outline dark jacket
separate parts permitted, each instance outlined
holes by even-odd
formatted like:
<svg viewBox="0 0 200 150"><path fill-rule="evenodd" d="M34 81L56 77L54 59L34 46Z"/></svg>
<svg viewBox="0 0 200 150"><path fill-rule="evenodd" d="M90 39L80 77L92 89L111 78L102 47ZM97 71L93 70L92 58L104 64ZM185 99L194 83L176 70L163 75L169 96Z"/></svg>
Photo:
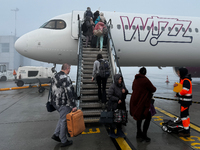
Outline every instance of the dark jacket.
<svg viewBox="0 0 200 150"><path fill-rule="evenodd" d="M154 87L152 83L150 81L146 76L141 74L137 74L136 76L135 74L135 80L133 81L132 90L133 90L130 101L130 115L136 120L140 120L146 118L148 113L150 109L151 100L153 95L152 93L156 91L156 87Z"/></svg>
<svg viewBox="0 0 200 150"><path fill-rule="evenodd" d="M125 100L126 98L127 93L128 95L128 90L126 88L124 84L123 78L121 74L116 74L114 77L114 82L110 87L108 91L108 99L109 97L108 106L108 110L110 110L121 109L126 110ZM122 78L122 83L119 85L118 81L121 76ZM125 93L122 93L122 89L125 89ZM120 101L121 99L122 103L118 104L119 99Z"/></svg>
<svg viewBox="0 0 200 150"><path fill-rule="evenodd" d="M85 22L87 29L87 31L83 33L85 36L92 36L93 34L93 30L94 24L93 26L90 22L90 17L87 16Z"/></svg>

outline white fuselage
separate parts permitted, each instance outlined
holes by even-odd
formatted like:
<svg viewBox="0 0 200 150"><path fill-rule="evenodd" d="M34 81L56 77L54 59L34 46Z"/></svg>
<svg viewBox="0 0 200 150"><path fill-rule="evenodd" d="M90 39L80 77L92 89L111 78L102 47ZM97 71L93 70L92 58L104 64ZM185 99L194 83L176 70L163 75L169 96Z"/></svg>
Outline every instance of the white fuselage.
<svg viewBox="0 0 200 150"><path fill-rule="evenodd" d="M112 23L111 34L119 60L120 66L199 66L200 62L199 58L200 54L199 45L200 47L200 18L190 17L177 17L171 16L149 15L126 13L107 12L103 12L107 22L110 18ZM77 29L74 25L73 15L78 15L73 12L52 18L51 20L60 19L64 20L66 23L66 28L59 30L40 28L24 35L17 40L15 44L16 50L21 54L27 57L37 60L52 63L61 64L66 62L76 66L77 62L77 58L78 42L77 38L73 36ZM79 12L80 18L83 19L83 12Z"/></svg>

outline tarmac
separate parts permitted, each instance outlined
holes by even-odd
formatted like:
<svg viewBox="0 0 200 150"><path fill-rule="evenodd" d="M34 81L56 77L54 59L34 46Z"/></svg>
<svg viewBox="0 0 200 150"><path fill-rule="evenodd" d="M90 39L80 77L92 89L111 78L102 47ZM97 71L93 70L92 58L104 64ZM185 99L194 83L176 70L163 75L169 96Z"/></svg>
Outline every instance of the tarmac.
<svg viewBox="0 0 200 150"><path fill-rule="evenodd" d="M200 149L200 108L200 104L194 104L190 106L191 130L191 136L187 138L179 137L177 134L164 132L161 128L161 123L163 122L163 118L178 116L180 115L180 106L177 101L170 100L156 99L154 105L157 112L155 116L153 116L148 132L148 136L151 138L151 142L142 142L136 139L136 122L129 114L127 126L122 127L127 138L118 138L114 139L110 138L104 125L98 123L92 124L86 124L86 131L76 137L68 138L73 141L73 145L61 148L59 143L51 139L59 117L59 115L56 111L51 113L47 112L45 104L46 104L48 93L48 86L44 92L45 93L39 93L37 88L31 88L15 90L1 91L0 92L0 150L58 150L62 149L71 150L79 149L84 150L114 150L118 149L149 150L193 150ZM157 96L171 98L175 98L172 89L172 83L168 84L159 84L159 91L154 95ZM193 101L200 102L199 98L200 82L193 82ZM0 88L13 87L17 87L13 81L8 81L6 82L0 82ZM130 95L128 95L126 101L127 109L129 109L129 105Z"/></svg>

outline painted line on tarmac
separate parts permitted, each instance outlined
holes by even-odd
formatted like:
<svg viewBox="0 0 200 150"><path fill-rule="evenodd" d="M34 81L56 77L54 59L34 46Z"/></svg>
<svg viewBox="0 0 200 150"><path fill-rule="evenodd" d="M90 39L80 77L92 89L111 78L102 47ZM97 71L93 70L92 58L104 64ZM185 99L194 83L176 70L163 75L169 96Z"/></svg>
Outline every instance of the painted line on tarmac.
<svg viewBox="0 0 200 150"><path fill-rule="evenodd" d="M113 143L115 146L117 150L136 150L136 149L128 139L127 137L123 138L121 137L117 137L119 138L112 138L110 139L114 142ZM108 134L109 134L109 130L110 129L106 128Z"/></svg>
<svg viewBox="0 0 200 150"><path fill-rule="evenodd" d="M155 109L168 116L172 118L173 118L176 117L174 118L178 117L160 108L156 107L155 108ZM200 132L200 127L197 127L199 126L192 124L194 123L190 123L190 127L198 132Z"/></svg>

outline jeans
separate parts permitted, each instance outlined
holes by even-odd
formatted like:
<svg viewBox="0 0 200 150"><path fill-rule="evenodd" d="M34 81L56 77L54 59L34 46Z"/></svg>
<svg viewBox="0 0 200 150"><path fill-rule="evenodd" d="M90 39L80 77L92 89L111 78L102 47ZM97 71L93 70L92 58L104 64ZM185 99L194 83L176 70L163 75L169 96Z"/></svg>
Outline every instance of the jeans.
<svg viewBox="0 0 200 150"><path fill-rule="evenodd" d="M55 130L54 134L57 136L59 136L60 140L61 138L61 143L65 143L67 140L67 135L66 137L67 132L67 128L66 115L71 112L72 109L70 107L64 106L62 106L58 109L57 109L60 115L60 117Z"/></svg>
<svg viewBox="0 0 200 150"><path fill-rule="evenodd" d="M99 76L97 76L96 79L98 86L98 98L101 99L102 103L106 103L107 100L106 95L106 88L107 78L103 78ZM102 92L101 89L101 84L102 86Z"/></svg>
<svg viewBox="0 0 200 150"><path fill-rule="evenodd" d="M100 40L100 49L104 48L103 47L103 41L104 35L101 35L101 36L97 38L97 42L96 47L98 47L99 43Z"/></svg>

